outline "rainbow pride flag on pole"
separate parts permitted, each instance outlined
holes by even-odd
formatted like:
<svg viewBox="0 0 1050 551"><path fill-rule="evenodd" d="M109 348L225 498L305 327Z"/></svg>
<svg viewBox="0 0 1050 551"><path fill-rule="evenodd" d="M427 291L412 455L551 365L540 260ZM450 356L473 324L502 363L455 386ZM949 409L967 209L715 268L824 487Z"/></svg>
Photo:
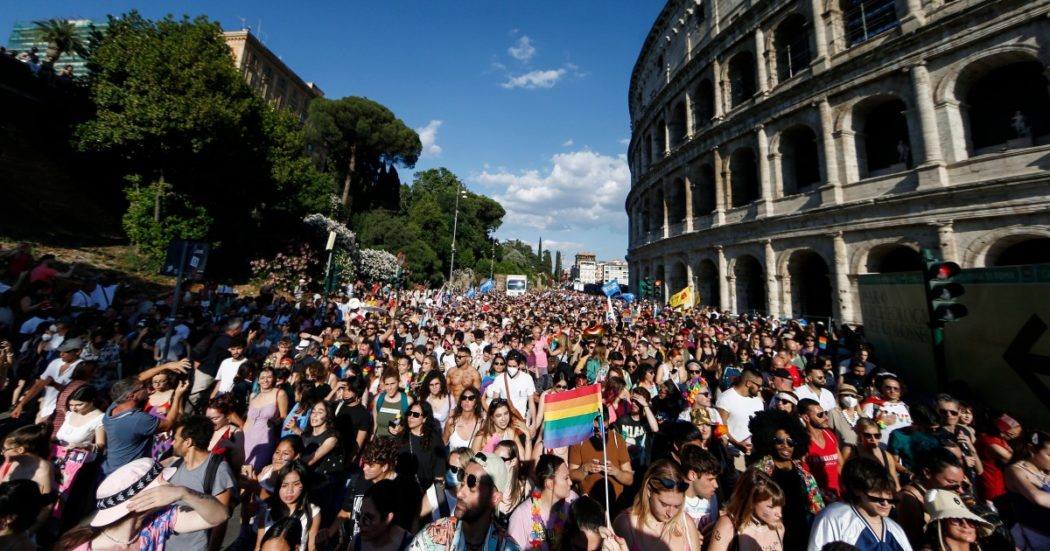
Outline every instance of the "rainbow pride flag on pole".
<svg viewBox="0 0 1050 551"><path fill-rule="evenodd" d="M601 413L600 384L592 384L564 392L547 394L544 398L544 447L550 449L574 445L587 440L593 432L593 423L595 416Z"/></svg>

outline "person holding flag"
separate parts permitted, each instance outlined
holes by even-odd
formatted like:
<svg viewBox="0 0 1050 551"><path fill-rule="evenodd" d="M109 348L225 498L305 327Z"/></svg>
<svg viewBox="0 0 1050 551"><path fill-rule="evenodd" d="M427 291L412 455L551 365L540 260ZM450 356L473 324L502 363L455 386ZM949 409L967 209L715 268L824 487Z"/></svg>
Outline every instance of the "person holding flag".
<svg viewBox="0 0 1050 551"><path fill-rule="evenodd" d="M607 406L601 405L601 416L594 416L592 434L584 442L569 447L569 466L572 479L579 484L581 493L609 503L615 503L625 490L634 483L634 474L630 459L628 445L618 431L604 431L610 415ZM600 385L589 385L596 387Z"/></svg>

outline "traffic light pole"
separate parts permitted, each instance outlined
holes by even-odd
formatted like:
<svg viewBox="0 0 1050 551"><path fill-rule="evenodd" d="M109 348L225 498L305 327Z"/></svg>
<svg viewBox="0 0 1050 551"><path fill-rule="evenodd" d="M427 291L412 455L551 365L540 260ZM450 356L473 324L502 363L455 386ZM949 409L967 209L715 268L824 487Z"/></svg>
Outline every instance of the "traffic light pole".
<svg viewBox="0 0 1050 551"><path fill-rule="evenodd" d="M927 312L933 350L935 373L938 386L944 388L948 381L948 371L945 344L945 323L957 321L967 315L966 306L956 303L956 298L964 293L963 286L952 279L962 271L959 265L953 262L939 260L929 249L923 249L923 283L925 290Z"/></svg>

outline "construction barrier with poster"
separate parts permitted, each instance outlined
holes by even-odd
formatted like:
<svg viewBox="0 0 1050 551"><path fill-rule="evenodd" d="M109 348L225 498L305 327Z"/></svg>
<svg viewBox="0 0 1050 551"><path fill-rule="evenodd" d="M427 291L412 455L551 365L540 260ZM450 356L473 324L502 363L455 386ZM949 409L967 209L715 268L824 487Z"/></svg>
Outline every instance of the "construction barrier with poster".
<svg viewBox="0 0 1050 551"><path fill-rule="evenodd" d="M970 310L966 318L945 325L945 344L947 360L947 382L961 381L980 399L994 407L1009 411L1023 421L1045 427L1050 425L1050 265L965 269L954 280L964 285L965 294L957 300ZM911 387L929 393L946 390L936 379L922 276L919 272L863 275L858 279L865 334L876 347L881 366L902 375Z"/></svg>

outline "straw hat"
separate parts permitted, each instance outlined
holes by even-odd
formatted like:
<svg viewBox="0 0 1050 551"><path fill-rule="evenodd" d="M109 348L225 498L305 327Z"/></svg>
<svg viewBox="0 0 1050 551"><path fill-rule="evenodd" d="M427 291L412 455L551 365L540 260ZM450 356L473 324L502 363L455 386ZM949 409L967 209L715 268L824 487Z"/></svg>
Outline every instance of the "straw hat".
<svg viewBox="0 0 1050 551"><path fill-rule="evenodd" d="M947 490L934 489L927 492L924 501L925 508L930 517L930 523L950 519L966 519L974 523L982 537L990 534L993 530L993 526L988 522L968 509L957 494Z"/></svg>
<svg viewBox="0 0 1050 551"><path fill-rule="evenodd" d="M127 501L146 490L156 487L173 476L175 472L174 468L165 468L159 463L149 458L140 458L122 466L105 478L96 491L97 507L98 511L90 525L94 527L104 527L120 520L128 515Z"/></svg>

